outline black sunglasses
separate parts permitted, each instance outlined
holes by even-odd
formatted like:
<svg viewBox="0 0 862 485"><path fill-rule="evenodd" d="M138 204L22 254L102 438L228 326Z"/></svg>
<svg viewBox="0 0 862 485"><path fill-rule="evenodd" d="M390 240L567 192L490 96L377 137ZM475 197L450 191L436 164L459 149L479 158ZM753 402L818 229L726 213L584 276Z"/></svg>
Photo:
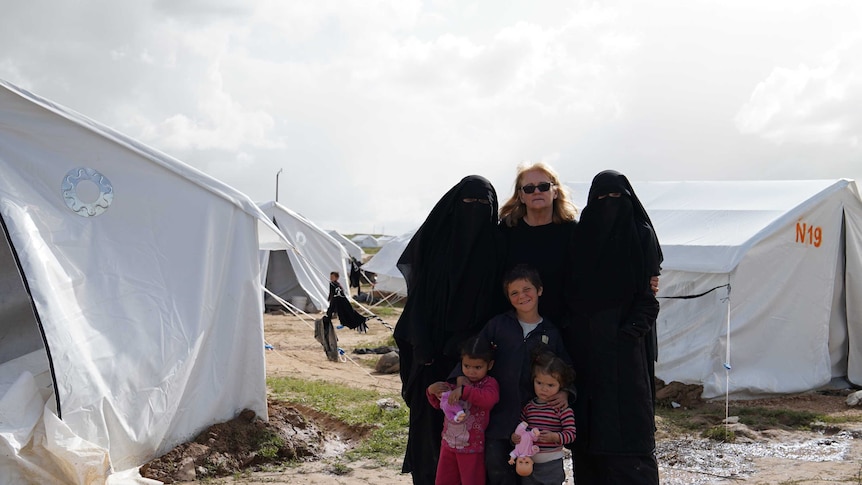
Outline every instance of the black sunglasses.
<svg viewBox="0 0 862 485"><path fill-rule="evenodd" d="M544 182L536 185L531 184L522 186L520 189L526 194L530 194L534 193L537 188L541 192L548 192L554 184L548 182Z"/></svg>

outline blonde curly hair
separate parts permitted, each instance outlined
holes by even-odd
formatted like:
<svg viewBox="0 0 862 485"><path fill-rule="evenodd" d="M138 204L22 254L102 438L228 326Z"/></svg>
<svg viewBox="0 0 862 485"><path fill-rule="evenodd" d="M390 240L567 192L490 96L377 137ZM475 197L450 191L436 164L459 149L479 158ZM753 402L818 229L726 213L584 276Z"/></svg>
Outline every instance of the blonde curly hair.
<svg viewBox="0 0 862 485"><path fill-rule="evenodd" d="M525 162L518 165L513 194L500 208L500 218L509 228L514 226L526 215L526 208L519 198L522 177L526 172L538 171L546 175L556 188L557 192L557 198L553 200L553 210L552 221L557 224L567 221L572 221L576 218L578 211L575 205L571 202L568 188L562 185L556 171L544 162Z"/></svg>

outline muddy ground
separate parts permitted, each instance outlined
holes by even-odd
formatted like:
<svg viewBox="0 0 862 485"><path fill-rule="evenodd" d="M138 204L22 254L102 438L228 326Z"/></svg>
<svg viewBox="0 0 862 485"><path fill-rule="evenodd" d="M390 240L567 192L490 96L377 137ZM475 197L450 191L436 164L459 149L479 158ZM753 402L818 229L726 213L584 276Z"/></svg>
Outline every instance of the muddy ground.
<svg viewBox="0 0 862 485"><path fill-rule="evenodd" d="M192 485L202 481L213 484L359 484L390 485L411 483L409 476L401 474L399 460L348 462L338 458L343 451L363 439L366 430L350 427L332 418L294 404L269 399L269 422L262 422L247 413L205 431L193 442L184 444L142 468L143 475L168 483ZM662 484L680 484L862 484L862 409L845 404L847 391L837 390L749 402L745 405L786 410L806 410L835 417L839 424L815 424L810 431L791 431L780 425L750 429L740 424L729 424L724 428L735 432L736 442L724 443L674 429L662 419L658 420L658 455ZM343 361L329 362L313 334L312 318L267 314L265 318L265 337L271 349L266 350L268 375L319 379L396 395L401 384L397 374L379 374L372 371L379 354L355 354L353 350L379 347L390 334L398 315L381 318L388 326L370 319L368 333L362 334L346 329L337 330L340 348L345 350ZM689 386L665 389L663 402L681 404L680 409L702 409L705 425L716 424L716 408L724 409L724 402L702 403ZM263 451L250 449L264 437L277 434L288 445Z"/></svg>

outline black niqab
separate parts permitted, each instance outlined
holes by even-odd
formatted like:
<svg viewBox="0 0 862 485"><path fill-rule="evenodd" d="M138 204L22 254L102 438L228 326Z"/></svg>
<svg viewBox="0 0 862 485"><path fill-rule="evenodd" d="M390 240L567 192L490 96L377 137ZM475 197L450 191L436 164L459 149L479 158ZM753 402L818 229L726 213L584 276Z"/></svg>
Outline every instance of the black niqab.
<svg viewBox="0 0 862 485"><path fill-rule="evenodd" d="M583 209L578 228L579 252L575 273L577 293L584 305L599 308L617 305L648 284L650 277L659 275L663 256L650 219L627 178L619 172L608 170L597 174L594 178L589 192L587 204ZM615 198L609 194L621 194Z"/></svg>
<svg viewBox="0 0 862 485"><path fill-rule="evenodd" d="M412 343L416 357L427 362L442 352L457 359L461 341L476 333L501 305L499 283L502 246L498 227L497 202L496 192L488 180L480 176L472 175L464 178L440 199L408 244L398 261L398 267L404 276L408 287L408 299L395 331L396 338Z"/></svg>

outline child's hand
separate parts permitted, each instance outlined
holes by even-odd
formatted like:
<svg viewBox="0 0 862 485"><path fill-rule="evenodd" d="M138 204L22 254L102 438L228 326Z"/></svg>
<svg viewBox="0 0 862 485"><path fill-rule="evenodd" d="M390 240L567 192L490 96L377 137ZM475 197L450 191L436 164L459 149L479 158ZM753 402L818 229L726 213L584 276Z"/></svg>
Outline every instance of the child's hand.
<svg viewBox="0 0 862 485"><path fill-rule="evenodd" d="M429 393L436 396L439 400L441 398L443 393L451 389L448 383L440 381L429 385L428 390Z"/></svg>
<svg viewBox="0 0 862 485"><path fill-rule="evenodd" d="M465 376L458 376L456 379L456 386L461 386L468 385L470 382L469 378Z"/></svg>
<svg viewBox="0 0 862 485"><path fill-rule="evenodd" d="M463 387L462 386L458 386L449 393L448 400L449 404L455 404L461 399L462 391Z"/></svg>
<svg viewBox="0 0 862 485"><path fill-rule="evenodd" d="M521 440L521 436L517 433L512 433L511 438L511 442L516 445L520 443Z"/></svg>
<svg viewBox="0 0 862 485"><path fill-rule="evenodd" d="M541 430L539 436L538 441L545 443L556 443L560 442L560 437L559 433L546 430Z"/></svg>

